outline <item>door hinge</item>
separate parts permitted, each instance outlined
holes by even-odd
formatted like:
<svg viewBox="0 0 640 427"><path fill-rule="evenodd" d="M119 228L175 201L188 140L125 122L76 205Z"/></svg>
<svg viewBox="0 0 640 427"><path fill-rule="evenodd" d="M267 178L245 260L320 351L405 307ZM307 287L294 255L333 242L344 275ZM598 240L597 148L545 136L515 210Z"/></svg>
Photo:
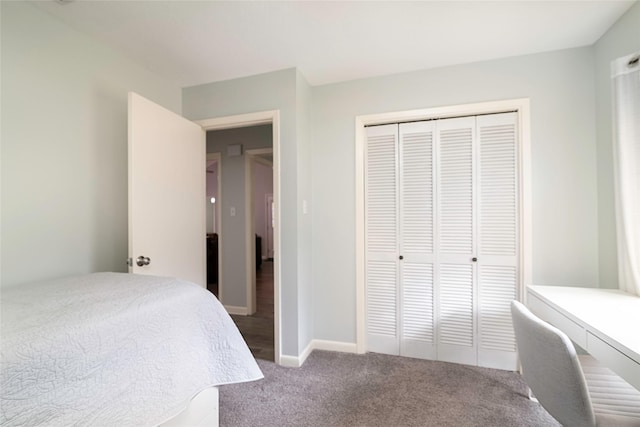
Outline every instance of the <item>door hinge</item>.
<svg viewBox="0 0 640 427"><path fill-rule="evenodd" d="M133 259L131 258L127 258L126 262L129 267L132 267L133 265Z"/></svg>

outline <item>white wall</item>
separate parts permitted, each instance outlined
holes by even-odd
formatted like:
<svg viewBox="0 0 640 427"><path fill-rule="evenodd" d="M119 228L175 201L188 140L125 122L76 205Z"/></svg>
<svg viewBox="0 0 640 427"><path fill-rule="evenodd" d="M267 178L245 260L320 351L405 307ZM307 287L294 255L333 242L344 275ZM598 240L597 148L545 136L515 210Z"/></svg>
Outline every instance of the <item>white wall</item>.
<svg viewBox="0 0 640 427"><path fill-rule="evenodd" d="M640 3L636 3L632 8L615 23L595 45L597 136L598 189L599 244L600 286L610 288L618 288L616 235L614 201L612 127L612 109L610 69L611 61L617 58L631 53L640 50Z"/></svg>
<svg viewBox="0 0 640 427"><path fill-rule="evenodd" d="M71 29L27 2L1 2L2 74L2 226L2 255L1 282L3 286L65 275L107 270L126 271L127 243L127 92L133 90L176 112L181 111L181 92L178 86L154 75L113 50Z"/></svg>
<svg viewBox="0 0 640 427"><path fill-rule="evenodd" d="M238 307L246 307L246 256L254 257L245 246L245 155L228 157L227 152L228 145L241 144L244 151L248 149L265 148L272 148L272 125L263 125L242 128L208 131L206 136L208 153L221 152L221 194L218 201L221 205L219 240L220 245L219 249L221 257L219 282L221 301L224 305ZM236 216L231 216L231 208L235 208Z"/></svg>
<svg viewBox="0 0 640 427"><path fill-rule="evenodd" d="M531 99L533 214L533 282L539 284L598 286L597 172L596 167L594 74L592 48L582 48L368 79L313 88L313 218L314 338L355 343L356 325L355 271L355 235L354 118L360 115L526 97Z"/></svg>

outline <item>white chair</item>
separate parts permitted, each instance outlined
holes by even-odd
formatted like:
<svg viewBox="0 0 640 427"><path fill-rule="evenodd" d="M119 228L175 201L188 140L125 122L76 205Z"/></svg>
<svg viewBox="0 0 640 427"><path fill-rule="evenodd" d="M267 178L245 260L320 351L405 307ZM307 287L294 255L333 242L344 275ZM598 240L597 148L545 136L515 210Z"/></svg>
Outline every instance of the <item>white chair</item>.
<svg viewBox="0 0 640 427"><path fill-rule="evenodd" d="M520 361L524 378L539 403L557 420L566 427L598 427L605 426L628 427L640 427L640 393L607 369L593 364L591 357L586 371L599 380L599 384L588 385L579 358L571 341L563 332L535 316L521 303L513 301L511 305L511 311ZM589 393L590 388L599 394L593 400Z"/></svg>

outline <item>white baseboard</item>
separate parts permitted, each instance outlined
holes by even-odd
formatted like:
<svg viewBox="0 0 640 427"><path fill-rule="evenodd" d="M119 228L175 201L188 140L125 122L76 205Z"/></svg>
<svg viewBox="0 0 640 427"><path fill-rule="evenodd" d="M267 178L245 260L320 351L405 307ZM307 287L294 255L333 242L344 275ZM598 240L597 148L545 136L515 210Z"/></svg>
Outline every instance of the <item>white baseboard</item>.
<svg viewBox="0 0 640 427"><path fill-rule="evenodd" d="M302 352L299 357L300 366L302 366L308 357L314 349L314 340L311 340L304 350Z"/></svg>
<svg viewBox="0 0 640 427"><path fill-rule="evenodd" d="M235 306L224 305L225 310L231 315L244 315L244 316L248 315L248 311L247 307Z"/></svg>
<svg viewBox="0 0 640 427"><path fill-rule="evenodd" d="M300 362L298 357L294 356L282 355L280 357L280 365L286 367L294 367L296 368L301 366Z"/></svg>
<svg viewBox="0 0 640 427"><path fill-rule="evenodd" d="M355 343L343 342L324 340L318 340L316 339L312 341L313 345L313 349L349 353L357 353L357 347Z"/></svg>
<svg viewBox="0 0 640 427"><path fill-rule="evenodd" d="M301 353L299 356L280 355L280 365L287 367L301 367L313 350L319 350L340 352L349 353L356 353L356 344L352 343L323 340L317 340L313 339Z"/></svg>

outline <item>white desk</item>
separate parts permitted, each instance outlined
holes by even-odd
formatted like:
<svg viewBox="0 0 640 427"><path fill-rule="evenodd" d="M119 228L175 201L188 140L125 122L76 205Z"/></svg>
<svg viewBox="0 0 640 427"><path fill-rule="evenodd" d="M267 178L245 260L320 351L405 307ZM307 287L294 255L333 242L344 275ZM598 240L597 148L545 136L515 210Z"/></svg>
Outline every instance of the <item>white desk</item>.
<svg viewBox="0 0 640 427"><path fill-rule="evenodd" d="M615 372L640 391L640 298L618 290L587 288L547 286L528 286L527 291L527 305L534 314L566 333L573 341Z"/></svg>

